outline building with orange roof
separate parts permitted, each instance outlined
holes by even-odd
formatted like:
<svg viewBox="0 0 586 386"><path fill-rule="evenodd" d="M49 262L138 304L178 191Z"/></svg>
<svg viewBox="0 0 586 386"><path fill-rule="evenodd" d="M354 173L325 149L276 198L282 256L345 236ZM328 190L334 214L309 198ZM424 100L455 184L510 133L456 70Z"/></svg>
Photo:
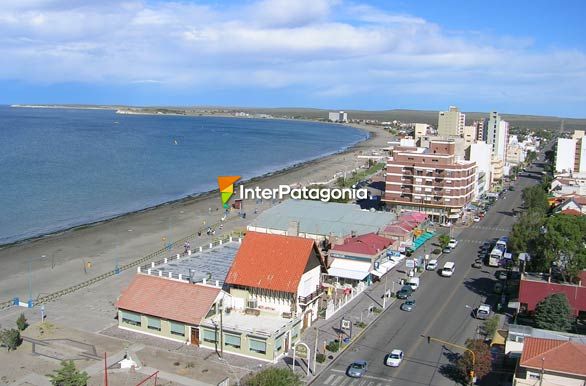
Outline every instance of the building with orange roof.
<svg viewBox="0 0 586 386"><path fill-rule="evenodd" d="M520 386L524 385L531 386L538 384L542 386L567 385L568 386L583 386L586 382L586 345L572 341L568 341L527 337L524 342L522 354L515 373L513 384Z"/></svg>
<svg viewBox="0 0 586 386"><path fill-rule="evenodd" d="M217 350L220 346L226 351L239 355L274 362L283 355L299 341L302 329L311 325L318 317L318 301L322 295L320 284L323 265L323 259L313 239L290 236L252 232L248 232L244 238L226 278L224 288L229 294L222 306L220 312L202 321L201 331L202 339L201 346Z"/></svg>
<svg viewBox="0 0 586 386"><path fill-rule="evenodd" d="M167 339L199 345L200 341L199 326L212 309L216 308L220 300L225 294L220 287L211 286L197 283L193 284L187 281L141 274L137 274L131 283L120 295L117 302L119 328Z"/></svg>

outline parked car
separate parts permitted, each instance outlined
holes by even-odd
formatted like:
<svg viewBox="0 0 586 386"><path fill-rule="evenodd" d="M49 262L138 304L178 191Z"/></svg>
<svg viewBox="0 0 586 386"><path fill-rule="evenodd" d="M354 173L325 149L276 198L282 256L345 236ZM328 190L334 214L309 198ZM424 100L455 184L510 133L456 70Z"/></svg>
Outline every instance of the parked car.
<svg viewBox="0 0 586 386"><path fill-rule="evenodd" d="M426 270L432 271L437 269L438 265L438 261L435 259L429 261L426 267Z"/></svg>
<svg viewBox="0 0 586 386"><path fill-rule="evenodd" d="M367 361L363 360L359 360L354 362L349 366L347 371L347 375L354 378L360 378L366 374L368 368L368 364Z"/></svg>
<svg viewBox="0 0 586 386"><path fill-rule="evenodd" d="M491 307L486 304L482 304L476 309L475 313L475 317L478 319L484 320L488 319L491 313Z"/></svg>
<svg viewBox="0 0 586 386"><path fill-rule="evenodd" d="M475 216L473 219L473 221L477 223L480 222L481 218L479 216Z"/></svg>
<svg viewBox="0 0 586 386"><path fill-rule="evenodd" d="M392 367L398 367L401 363L404 357L404 355L403 351L396 349L394 349L389 353L385 362L386 365Z"/></svg>
<svg viewBox="0 0 586 386"><path fill-rule="evenodd" d="M412 287L408 285L404 285L397 293L397 298L402 299L406 299L411 296L413 292Z"/></svg>
<svg viewBox="0 0 586 386"><path fill-rule="evenodd" d="M448 244L448 247L452 249L455 249L457 247L458 243L459 242L455 239L451 239Z"/></svg>
<svg viewBox="0 0 586 386"><path fill-rule="evenodd" d="M447 254L452 252L452 247L451 249L448 245L448 247L445 247L442 251L442 253L446 253Z"/></svg>
<svg viewBox="0 0 586 386"><path fill-rule="evenodd" d="M482 266L482 260L480 259L475 259L475 260L472 265L473 268L481 268Z"/></svg>
<svg viewBox="0 0 586 386"><path fill-rule="evenodd" d="M400 306L401 310L409 312L413 310L416 306L416 301L414 300L407 300Z"/></svg>

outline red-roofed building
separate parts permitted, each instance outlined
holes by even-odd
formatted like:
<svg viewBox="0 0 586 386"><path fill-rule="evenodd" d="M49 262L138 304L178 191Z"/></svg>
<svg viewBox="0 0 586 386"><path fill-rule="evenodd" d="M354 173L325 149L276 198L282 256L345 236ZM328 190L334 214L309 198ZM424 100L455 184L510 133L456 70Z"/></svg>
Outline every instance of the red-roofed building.
<svg viewBox="0 0 586 386"><path fill-rule="evenodd" d="M188 282L148 275L138 274L127 288L120 296L117 301L119 328L183 342L187 341L199 345L199 326L202 321L222 296L222 288L199 284L192 284Z"/></svg>
<svg viewBox="0 0 586 386"><path fill-rule="evenodd" d="M570 341L525 337L522 354L515 375L513 384L521 386L522 385L533 386L537 384L544 386L564 385L571 386L583 386L586 382L586 345Z"/></svg>
<svg viewBox="0 0 586 386"><path fill-rule="evenodd" d="M586 271L582 271L579 284L559 283L549 281L541 277L530 274L524 274L520 282L519 295L519 301L522 312L534 312L538 303L549 295L557 293L564 293L567 297L574 314L582 318L586 317Z"/></svg>
<svg viewBox="0 0 586 386"><path fill-rule="evenodd" d="M311 322L317 319L317 301L322 293L320 289L320 283L323 258L313 239L293 236L248 232L245 237L226 278L226 283L233 298L234 308L239 309L257 310L276 313L293 317L299 317L303 319L303 327L309 326Z"/></svg>

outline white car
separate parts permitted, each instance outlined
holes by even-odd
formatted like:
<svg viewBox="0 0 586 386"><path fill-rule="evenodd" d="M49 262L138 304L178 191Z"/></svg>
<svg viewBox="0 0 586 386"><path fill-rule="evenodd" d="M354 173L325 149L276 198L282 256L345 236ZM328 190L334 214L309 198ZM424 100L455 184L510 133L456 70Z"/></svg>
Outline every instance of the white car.
<svg viewBox="0 0 586 386"><path fill-rule="evenodd" d="M455 249L458 244L458 241L455 239L451 239L448 244L447 246L452 249Z"/></svg>
<svg viewBox="0 0 586 386"><path fill-rule="evenodd" d="M403 351L396 349L394 349L387 357L385 363L387 366L394 367L398 367L401 363L404 357L404 355Z"/></svg>
<svg viewBox="0 0 586 386"><path fill-rule="evenodd" d="M481 221L479 220L481 220L479 216L475 216L473 219L474 222L477 223Z"/></svg>
<svg viewBox="0 0 586 386"><path fill-rule="evenodd" d="M433 271L437 269L438 265L438 261L435 259L429 261L426 267L426 270Z"/></svg>

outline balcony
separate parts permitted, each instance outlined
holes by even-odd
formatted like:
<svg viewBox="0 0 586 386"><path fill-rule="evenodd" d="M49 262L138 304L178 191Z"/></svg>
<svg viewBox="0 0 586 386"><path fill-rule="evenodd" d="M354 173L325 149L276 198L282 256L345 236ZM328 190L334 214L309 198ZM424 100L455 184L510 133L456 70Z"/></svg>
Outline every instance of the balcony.
<svg viewBox="0 0 586 386"><path fill-rule="evenodd" d="M310 294L306 296L300 296L298 297L298 301L299 305L304 306L305 306L311 303L316 299L320 297L325 291L325 289L320 287L321 286L317 286L316 290Z"/></svg>

